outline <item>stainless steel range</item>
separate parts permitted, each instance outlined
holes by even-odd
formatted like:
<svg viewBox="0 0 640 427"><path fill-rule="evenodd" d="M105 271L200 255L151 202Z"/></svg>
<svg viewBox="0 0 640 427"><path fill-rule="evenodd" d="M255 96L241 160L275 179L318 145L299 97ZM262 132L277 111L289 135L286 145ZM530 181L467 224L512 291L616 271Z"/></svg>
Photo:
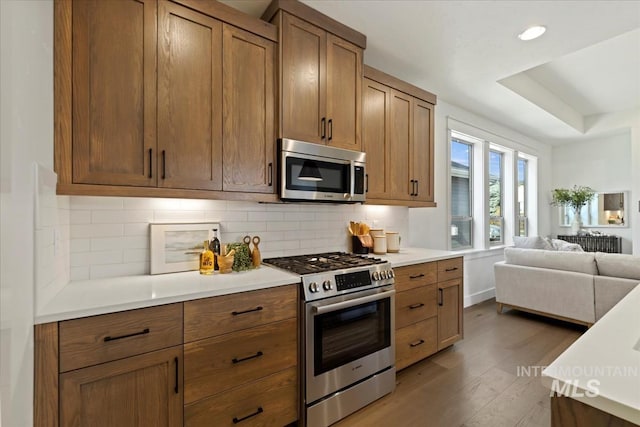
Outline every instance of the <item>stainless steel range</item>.
<svg viewBox="0 0 640 427"><path fill-rule="evenodd" d="M338 252L320 254L264 259L263 263L300 274L303 291L301 337L302 383L301 387L303 424L312 427L324 427L330 425L395 389L394 274L389 262L380 259Z"/></svg>

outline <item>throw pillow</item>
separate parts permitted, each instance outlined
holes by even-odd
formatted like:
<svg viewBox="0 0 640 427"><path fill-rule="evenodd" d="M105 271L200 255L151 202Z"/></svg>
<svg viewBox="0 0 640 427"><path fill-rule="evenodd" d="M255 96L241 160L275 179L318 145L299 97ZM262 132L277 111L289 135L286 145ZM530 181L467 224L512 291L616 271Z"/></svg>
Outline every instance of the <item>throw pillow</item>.
<svg viewBox="0 0 640 427"><path fill-rule="evenodd" d="M583 252L584 252L583 248L578 244L566 242L567 241L556 239L551 239L551 245L553 246L554 250L560 251Z"/></svg>
<svg viewBox="0 0 640 427"><path fill-rule="evenodd" d="M532 236L528 237L518 236L514 236L514 245L516 248L531 249L554 250L551 244L540 236Z"/></svg>

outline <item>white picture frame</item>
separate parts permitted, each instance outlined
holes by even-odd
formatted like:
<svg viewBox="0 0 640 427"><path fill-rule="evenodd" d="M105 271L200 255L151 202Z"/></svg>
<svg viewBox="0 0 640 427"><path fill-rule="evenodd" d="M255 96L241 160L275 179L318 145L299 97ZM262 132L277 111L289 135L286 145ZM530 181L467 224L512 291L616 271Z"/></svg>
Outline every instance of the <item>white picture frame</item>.
<svg viewBox="0 0 640 427"><path fill-rule="evenodd" d="M150 223L150 256L151 260L150 271L151 275L198 270L199 268L199 256L203 249L203 240L209 240L213 229L221 230L218 222L204 222L202 223Z"/></svg>

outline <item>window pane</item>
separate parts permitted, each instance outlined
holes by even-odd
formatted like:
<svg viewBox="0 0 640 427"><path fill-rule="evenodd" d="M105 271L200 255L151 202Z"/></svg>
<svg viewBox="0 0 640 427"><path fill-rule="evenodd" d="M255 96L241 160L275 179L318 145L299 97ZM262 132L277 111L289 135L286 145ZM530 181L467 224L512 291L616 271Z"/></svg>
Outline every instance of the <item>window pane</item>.
<svg viewBox="0 0 640 427"><path fill-rule="evenodd" d="M489 216L502 216L501 206L502 208L502 160L503 154L495 151L490 151L489 166Z"/></svg>
<svg viewBox="0 0 640 427"><path fill-rule="evenodd" d="M490 233L490 242L502 242L502 217L497 217L491 216L489 221Z"/></svg>
<svg viewBox="0 0 640 427"><path fill-rule="evenodd" d="M472 219L452 219L451 231L452 249L454 250L468 248L472 248Z"/></svg>
<svg viewBox="0 0 640 427"><path fill-rule="evenodd" d="M451 216L455 216L467 217L471 216L471 159L472 149L471 145L457 140L453 139L451 143L451 198L452 202L451 207Z"/></svg>
<svg viewBox="0 0 640 427"><path fill-rule="evenodd" d="M517 167L518 181L517 187L518 207L519 222L518 227L518 236L528 236L526 221L527 209L526 203L527 185L527 168L528 164L526 159L518 159Z"/></svg>

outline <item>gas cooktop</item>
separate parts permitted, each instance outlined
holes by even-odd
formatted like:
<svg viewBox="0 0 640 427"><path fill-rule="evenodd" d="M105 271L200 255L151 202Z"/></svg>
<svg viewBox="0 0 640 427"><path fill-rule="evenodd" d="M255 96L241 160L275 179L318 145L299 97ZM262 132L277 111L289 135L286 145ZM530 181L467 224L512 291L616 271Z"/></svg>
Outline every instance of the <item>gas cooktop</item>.
<svg viewBox="0 0 640 427"><path fill-rule="evenodd" d="M319 273L337 270L343 270L356 267L360 267L386 263L387 261L381 259L342 252L329 252L327 253L282 257L270 258L263 259L263 263L301 275Z"/></svg>

